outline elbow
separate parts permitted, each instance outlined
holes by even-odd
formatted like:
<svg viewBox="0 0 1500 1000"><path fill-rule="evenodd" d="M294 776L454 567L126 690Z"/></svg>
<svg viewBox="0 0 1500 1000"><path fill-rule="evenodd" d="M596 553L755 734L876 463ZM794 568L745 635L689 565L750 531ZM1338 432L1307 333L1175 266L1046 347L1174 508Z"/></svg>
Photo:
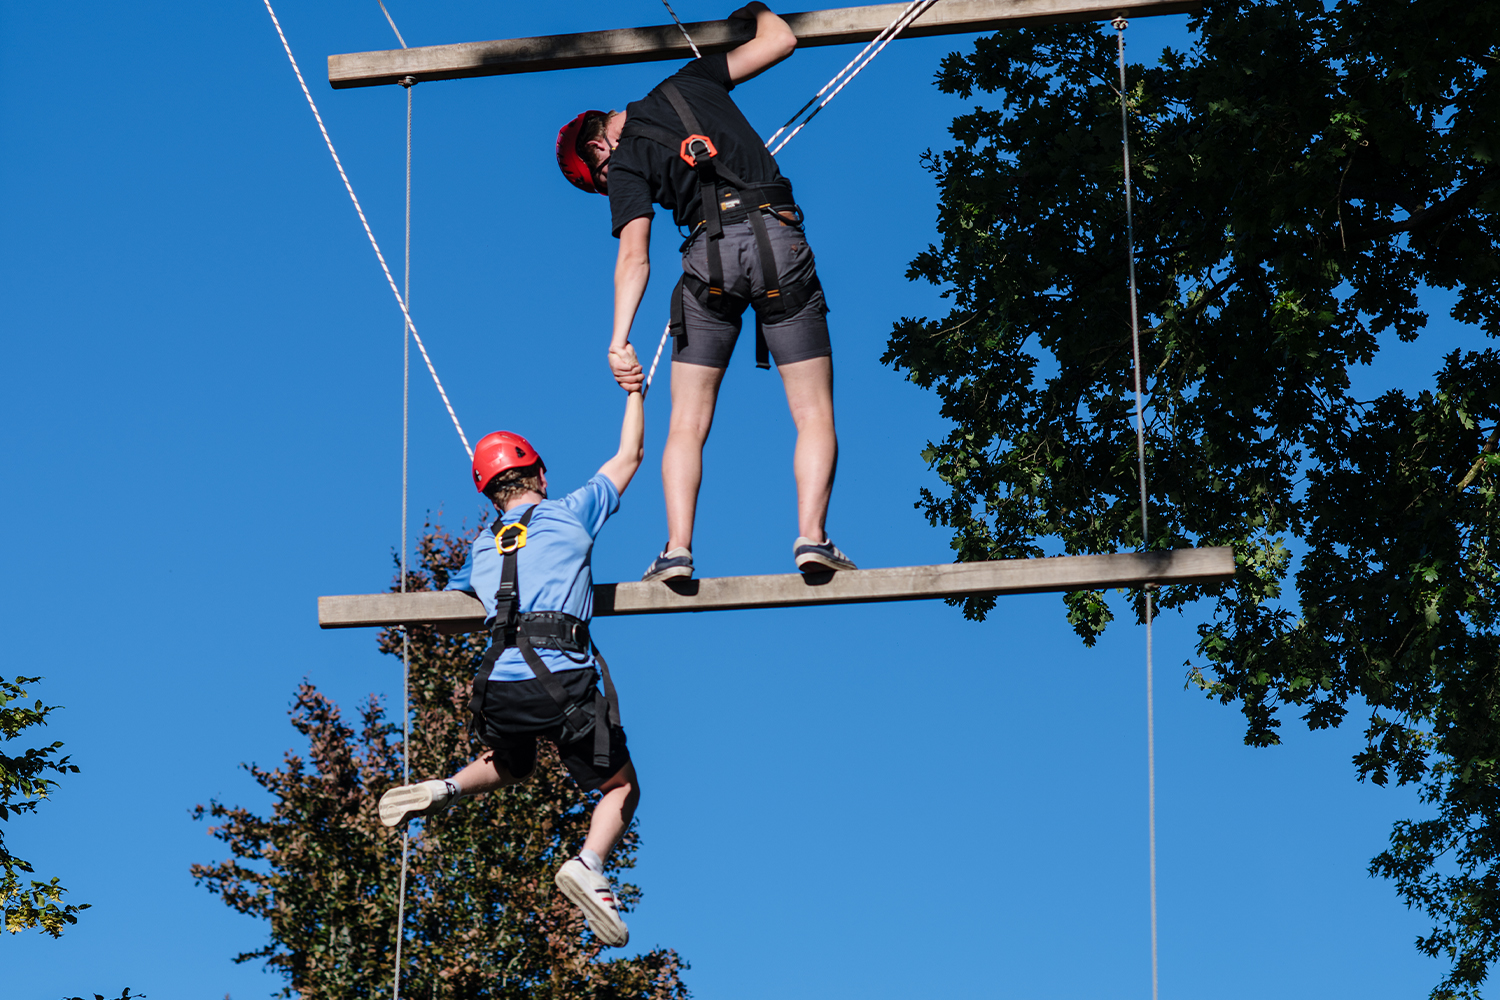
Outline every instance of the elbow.
<svg viewBox="0 0 1500 1000"><path fill-rule="evenodd" d="M778 18L777 29L773 36L766 40L773 56L773 62L779 62L791 56L797 47L798 40L796 35L786 23Z"/></svg>
<svg viewBox="0 0 1500 1000"><path fill-rule="evenodd" d="M616 273L617 284L643 280L649 278L650 266L649 256L645 253L637 254L622 255L618 263Z"/></svg>
<svg viewBox="0 0 1500 1000"><path fill-rule="evenodd" d="M643 271L649 271L650 265L649 248L641 247L639 248L629 248L620 254L618 264L621 271L628 273L635 273Z"/></svg>

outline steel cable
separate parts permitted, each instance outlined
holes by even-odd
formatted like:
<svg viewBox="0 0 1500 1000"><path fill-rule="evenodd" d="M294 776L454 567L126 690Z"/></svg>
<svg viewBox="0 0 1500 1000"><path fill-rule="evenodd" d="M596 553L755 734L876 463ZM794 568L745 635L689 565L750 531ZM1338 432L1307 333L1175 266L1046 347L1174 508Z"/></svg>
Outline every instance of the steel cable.
<svg viewBox="0 0 1500 1000"><path fill-rule="evenodd" d="M1124 195L1126 216L1127 256L1129 284L1139 489L1142 533L1141 549L1148 548L1148 500L1145 459L1142 374L1138 310L1138 295L1133 242L1133 203L1126 68L1124 54L1124 34L1129 22L1123 17L1117 17L1111 22L1117 33L1117 45L1121 116ZM1148 834L1150 901L1151 972L1152 999L1157 1000L1159 992L1155 751L1154 743L1153 598L1152 590L1149 585L1144 591L1144 616L1146 632L1146 686L1148 781Z"/></svg>

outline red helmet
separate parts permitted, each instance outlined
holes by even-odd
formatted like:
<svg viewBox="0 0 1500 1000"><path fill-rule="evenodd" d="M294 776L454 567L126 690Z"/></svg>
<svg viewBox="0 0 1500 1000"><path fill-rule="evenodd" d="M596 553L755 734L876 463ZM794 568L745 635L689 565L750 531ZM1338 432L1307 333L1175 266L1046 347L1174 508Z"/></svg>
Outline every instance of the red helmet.
<svg viewBox="0 0 1500 1000"><path fill-rule="evenodd" d="M516 468L521 468L540 463L544 472L545 464L532 446L523 436L507 431L490 433L482 438L475 447L472 468L476 489L482 492L492 479L501 473Z"/></svg>
<svg viewBox="0 0 1500 1000"><path fill-rule="evenodd" d="M589 165L577 152L577 141L585 118L592 114L604 115L603 111L585 111L563 126L558 133L556 152L557 160L562 173L573 185L586 192L605 194L597 185L593 173Z"/></svg>

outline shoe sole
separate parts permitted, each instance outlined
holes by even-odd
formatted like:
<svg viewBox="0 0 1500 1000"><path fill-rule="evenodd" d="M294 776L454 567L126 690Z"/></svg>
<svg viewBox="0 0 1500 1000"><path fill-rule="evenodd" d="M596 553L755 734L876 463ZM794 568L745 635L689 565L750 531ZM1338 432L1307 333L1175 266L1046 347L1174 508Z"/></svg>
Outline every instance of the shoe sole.
<svg viewBox="0 0 1500 1000"><path fill-rule="evenodd" d="M395 827L430 808L434 802L431 790L419 785L410 785L391 790L383 795L379 803L380 820L386 827Z"/></svg>
<svg viewBox="0 0 1500 1000"><path fill-rule="evenodd" d="M654 582L685 577L691 577L694 571L692 566L676 566L643 576L642 582Z"/></svg>
<svg viewBox="0 0 1500 1000"><path fill-rule="evenodd" d="M601 943L611 947L623 947L629 942L628 928L616 912L608 910L600 905L592 888L576 881L566 866L555 875L555 883L565 896L584 913L589 922L590 928ZM618 931L613 928L617 923Z"/></svg>
<svg viewBox="0 0 1500 1000"><path fill-rule="evenodd" d="M853 570L857 568L852 562L833 560L809 553L805 553L796 557L796 564L799 570L804 573L828 571Z"/></svg>

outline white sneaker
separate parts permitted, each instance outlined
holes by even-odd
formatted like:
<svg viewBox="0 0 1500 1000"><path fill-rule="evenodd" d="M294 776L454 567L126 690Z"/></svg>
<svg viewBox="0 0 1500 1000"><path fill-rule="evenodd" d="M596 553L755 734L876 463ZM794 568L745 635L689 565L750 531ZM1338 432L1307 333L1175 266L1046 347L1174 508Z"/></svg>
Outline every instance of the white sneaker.
<svg viewBox="0 0 1500 1000"><path fill-rule="evenodd" d="M401 786L389 790L382 795L379 804L380 821L387 827L396 827L415 817L437 815L445 810L457 796L445 779L433 779L416 784Z"/></svg>
<svg viewBox="0 0 1500 1000"><path fill-rule="evenodd" d="M624 947L629 941L628 928L619 913L611 884L606 877L593 871L580 858L574 858L562 865L555 878L556 884L566 897L583 911L593 932L602 944L612 947Z"/></svg>

